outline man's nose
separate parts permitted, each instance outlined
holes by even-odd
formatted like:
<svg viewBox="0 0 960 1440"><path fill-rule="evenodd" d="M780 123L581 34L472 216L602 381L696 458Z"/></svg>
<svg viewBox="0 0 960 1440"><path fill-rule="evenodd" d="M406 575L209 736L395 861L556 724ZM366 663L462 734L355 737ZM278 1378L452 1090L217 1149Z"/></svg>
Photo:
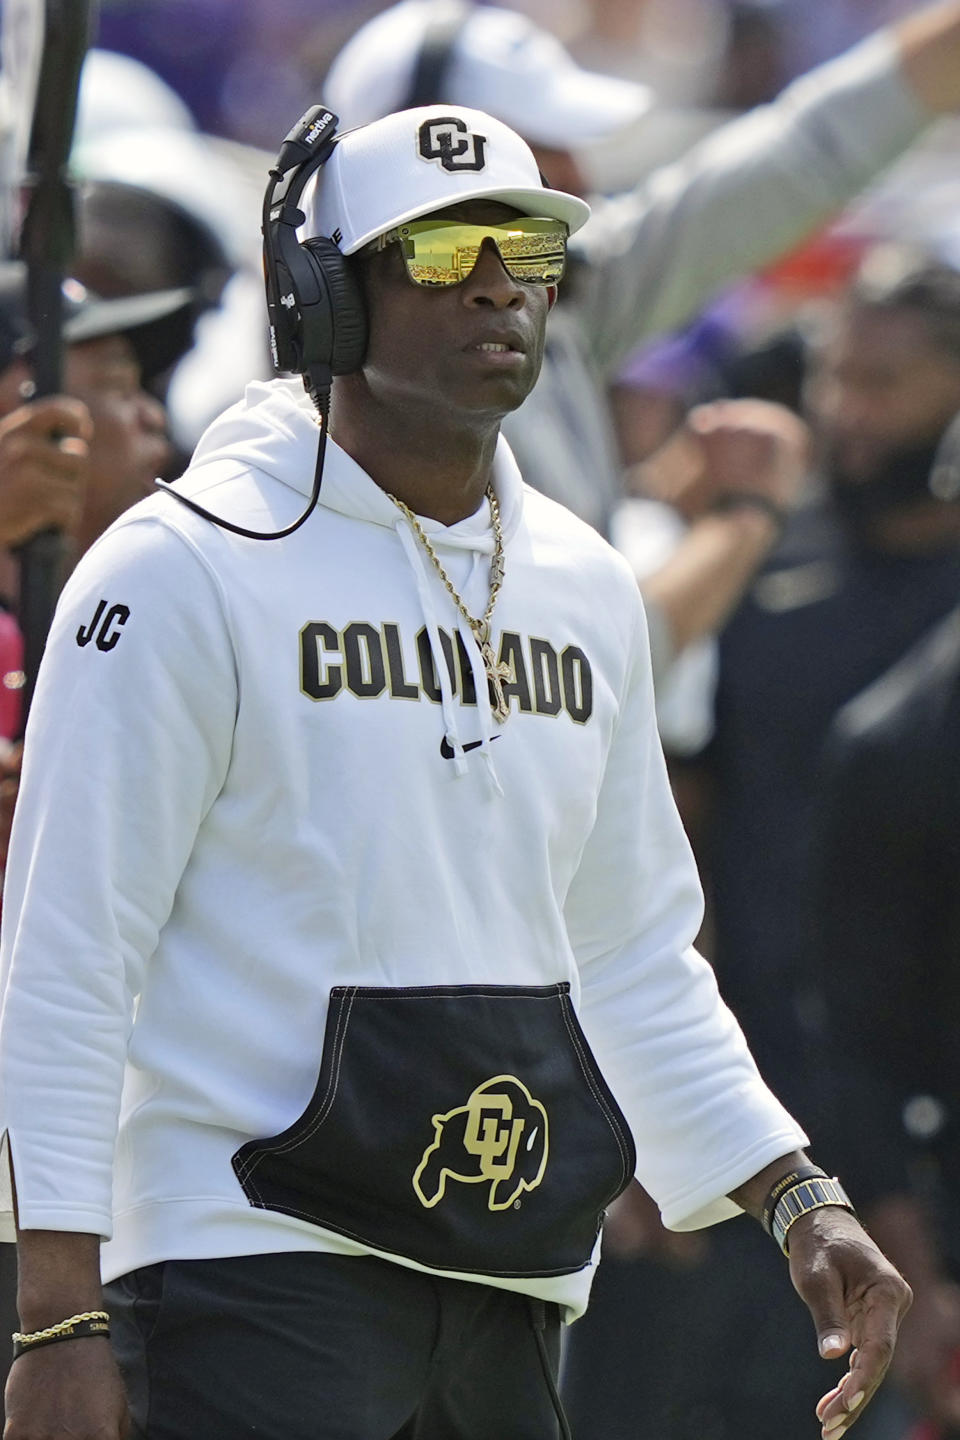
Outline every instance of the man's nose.
<svg viewBox="0 0 960 1440"><path fill-rule="evenodd" d="M512 278L506 270L493 240L489 238L483 241L475 266L463 284L462 291L464 303L473 306L487 306L499 309L521 309L527 301L524 285Z"/></svg>

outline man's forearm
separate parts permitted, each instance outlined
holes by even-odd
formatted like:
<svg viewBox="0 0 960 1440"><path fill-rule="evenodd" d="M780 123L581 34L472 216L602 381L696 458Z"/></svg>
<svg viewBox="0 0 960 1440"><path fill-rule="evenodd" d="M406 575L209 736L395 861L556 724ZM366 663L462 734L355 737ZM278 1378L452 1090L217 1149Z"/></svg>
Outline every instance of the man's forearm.
<svg viewBox="0 0 960 1440"><path fill-rule="evenodd" d="M90 1234L37 1230L23 1230L18 1233L18 1308L22 1330L30 1332L45 1328L73 1315L102 1308L102 1291L100 1271L100 1237Z"/></svg>
<svg viewBox="0 0 960 1440"><path fill-rule="evenodd" d="M708 514L697 520L666 563L639 583L645 600L657 605L666 622L675 654L679 654L687 645L718 630L725 623L758 568L779 537L777 522L759 510L746 509L725 514Z"/></svg>
<svg viewBox="0 0 960 1440"><path fill-rule="evenodd" d="M894 27L893 32L901 54L901 70L908 84L922 104L932 113L946 113L960 109L960 3L956 0L944 0L938 4L926 7L907 17Z"/></svg>

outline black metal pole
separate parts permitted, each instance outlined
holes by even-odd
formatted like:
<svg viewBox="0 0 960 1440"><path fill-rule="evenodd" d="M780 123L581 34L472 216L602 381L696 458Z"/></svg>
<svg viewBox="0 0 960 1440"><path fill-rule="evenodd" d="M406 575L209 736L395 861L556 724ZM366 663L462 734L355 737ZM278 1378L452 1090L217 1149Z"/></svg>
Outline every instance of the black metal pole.
<svg viewBox="0 0 960 1440"><path fill-rule="evenodd" d="M28 266L27 306L36 339L32 359L36 395L56 394L62 386L62 283L73 252L73 214L66 168L73 135L80 71L91 27L91 9L84 0L32 0L43 12L43 48L28 151L27 202L19 249ZM25 680L22 722L24 726L62 578L62 537L53 530L41 533L19 548L20 574L19 622L24 636ZM6 1332L18 1327L16 1300L17 1270L15 1245L0 1243L0 1322ZM0 1349L0 1397L10 1364L10 1349ZM0 1398L0 1426L3 1422L3 1406Z"/></svg>
<svg viewBox="0 0 960 1440"><path fill-rule="evenodd" d="M72 194L67 168L74 130L80 73L92 26L92 7L88 0L43 0L44 39L28 155L27 201L19 248L27 267L27 308L34 335L32 359L35 391L37 397L57 393L62 387L62 284L71 262L74 243L74 219ZM63 578L64 546L59 532L50 529L30 539L17 549L20 566L19 622L24 636L25 672L22 721L25 725L47 636Z"/></svg>

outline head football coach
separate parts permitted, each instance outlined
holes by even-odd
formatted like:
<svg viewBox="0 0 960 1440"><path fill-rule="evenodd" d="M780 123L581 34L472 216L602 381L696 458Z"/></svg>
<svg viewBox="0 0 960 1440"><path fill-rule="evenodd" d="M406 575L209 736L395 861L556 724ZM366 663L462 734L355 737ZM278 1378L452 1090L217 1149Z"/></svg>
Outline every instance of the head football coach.
<svg viewBox="0 0 960 1440"><path fill-rule="evenodd" d="M184 477L123 515L78 564L58 608L33 706L4 896L1 1110L19 1211L20 1323L8 1391L6 1440L253 1440L544 1440L567 1433L555 1389L560 1327L586 1307L606 1206L637 1173L673 1228L704 1227L746 1210L768 1227L812 1313L824 1357L853 1356L818 1413L833 1440L859 1415L885 1371L910 1290L861 1228L840 1184L806 1159L804 1135L763 1083L708 966L693 949L702 897L657 740L644 612L632 572L591 527L526 485L498 428L535 385L569 237L589 214L581 199L545 187L527 144L487 113L447 105L405 111L337 137L334 117L318 106L287 138L268 186L263 217L276 380L256 384L206 432Z"/></svg>

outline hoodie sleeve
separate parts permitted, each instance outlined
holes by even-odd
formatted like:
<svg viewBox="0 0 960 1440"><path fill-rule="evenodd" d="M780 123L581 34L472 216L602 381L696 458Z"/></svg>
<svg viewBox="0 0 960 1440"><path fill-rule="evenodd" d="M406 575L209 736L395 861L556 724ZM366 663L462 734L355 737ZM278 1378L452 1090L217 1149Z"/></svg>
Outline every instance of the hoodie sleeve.
<svg viewBox="0 0 960 1440"><path fill-rule="evenodd" d="M611 744L595 823L567 897L566 918L581 977L580 1017L596 1057L631 1126L637 1148L639 1180L659 1204L666 1226L679 1230L699 1228L739 1213L726 1195L774 1159L807 1142L806 1136L761 1081L739 1026L719 996L713 970L692 946L702 919L702 896L694 861L672 797L656 728L649 653L642 607L634 585L634 645L617 728Z"/></svg>
<svg viewBox="0 0 960 1440"><path fill-rule="evenodd" d="M234 657L220 588L191 542L162 523L146 518L116 525L82 560L61 597L42 664L26 735L25 760L5 881L2 941L3 1010L0 1031L0 1104L15 1174L21 1227L111 1234L111 1176L126 1050L135 1001L201 823L224 781L231 750L238 699Z"/></svg>
<svg viewBox="0 0 960 1440"><path fill-rule="evenodd" d="M672 329L689 319L720 287L773 261L833 216L917 138L930 119L899 72L895 41L882 31L845 54L795 81L777 100L723 126L676 163L660 168L636 189L598 208L581 236L583 252L590 263L578 280L576 303L597 364L608 374L643 338Z"/></svg>

